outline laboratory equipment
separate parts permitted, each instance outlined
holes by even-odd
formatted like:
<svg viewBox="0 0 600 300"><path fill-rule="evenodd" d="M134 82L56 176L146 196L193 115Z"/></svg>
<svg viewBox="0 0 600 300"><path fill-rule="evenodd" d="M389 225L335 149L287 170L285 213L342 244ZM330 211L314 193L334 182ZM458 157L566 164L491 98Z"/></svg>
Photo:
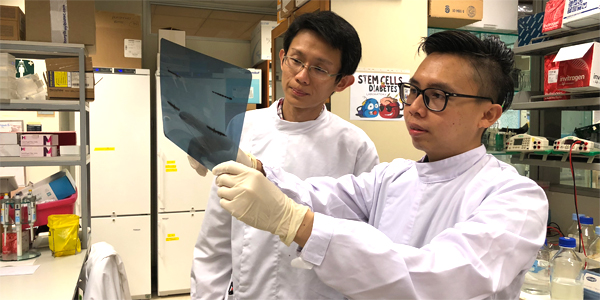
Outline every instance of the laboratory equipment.
<svg viewBox="0 0 600 300"><path fill-rule="evenodd" d="M582 253L584 253L584 246L587 254L587 250L589 249L590 243L594 240L595 236L594 228L593 223L593 218L591 217L587 217L583 216L585 217L580 217L581 228L581 232L583 244L583 247L579 248L579 245L577 245L577 250Z"/></svg>
<svg viewBox="0 0 600 300"><path fill-rule="evenodd" d="M21 196L17 195L13 198L14 203L15 213L15 222L17 237L17 256L22 256L23 253L22 248L22 235L21 214Z"/></svg>
<svg viewBox="0 0 600 300"><path fill-rule="evenodd" d="M7 206L8 198L8 194L6 194L2 196L1 202L1 206L0 223L2 225L3 229L3 238L2 236L3 243L2 247L6 247L6 236L7 238L6 232L8 229L7 227L9 223L8 222L8 213L9 209Z"/></svg>
<svg viewBox="0 0 600 300"><path fill-rule="evenodd" d="M572 300L583 299L583 274L584 264L575 251L576 244L575 239L566 237L560 237L559 242L560 250L552 257L550 264L550 272L551 288L550 295L552 300Z"/></svg>
<svg viewBox="0 0 600 300"><path fill-rule="evenodd" d="M547 138L538 136L534 136L527 134L519 134L512 137L506 143L506 152L532 152L545 151L552 150L552 146L549 142Z"/></svg>
<svg viewBox="0 0 600 300"><path fill-rule="evenodd" d="M197 52L161 38L160 44L161 49L160 58L161 104L163 119L163 128L165 136L188 154L210 170L219 163L231 160L236 160L244 117L248 102L252 77L251 72Z"/></svg>
<svg viewBox="0 0 600 300"><path fill-rule="evenodd" d="M162 130L156 130L157 152L157 176L156 180L157 192L156 206L158 211L157 227L155 231L157 243L157 291L159 296L186 293L190 292L190 271L192 266L194 246L201 228L210 192L214 178L210 172L204 177L200 177L188 162L188 154L167 138ZM156 72L156 128L163 128L163 122L160 73Z"/></svg>
<svg viewBox="0 0 600 300"><path fill-rule="evenodd" d="M28 225L22 217L22 209L24 204L28 207L28 221L32 222L29 216L29 211L33 211L35 215L36 207L35 197L30 195L23 197L16 195L11 199L7 192L2 199L2 214L0 217L0 223L4 226L1 261L10 261L25 260L38 257L41 253L30 248L30 245L34 238L33 234L28 235L23 233L23 225ZM11 220L9 212L12 205L14 208L14 218ZM29 230L33 233L33 223L30 223Z"/></svg>
<svg viewBox="0 0 600 300"><path fill-rule="evenodd" d="M592 241L590 245L588 248L588 257L595 260L600 261L600 226L596 226L595 231L596 236L593 242Z"/></svg>
<svg viewBox="0 0 600 300"><path fill-rule="evenodd" d="M576 239L577 243L576 241L577 245L579 242L579 225L576 212L575 214L574 212L572 215L572 223L568 229L566 233L567 235L567 237L571 237ZM584 217L586 216L583 214L579 214L579 218Z"/></svg>
<svg viewBox="0 0 600 300"><path fill-rule="evenodd" d="M549 271L550 251L546 243L539 249L535 260L533 265L530 269L525 276L524 283L521 289L523 292L536 295L546 295L550 293L550 276Z"/></svg>
<svg viewBox="0 0 600 300"><path fill-rule="evenodd" d="M95 87L95 101L89 103L90 157L92 164L90 171L90 211L93 242L105 242L113 246L127 267L127 276L136 279L129 281L131 295L135 298L149 298L152 293L151 278L151 190L151 149L146 145L151 145L150 71L144 69L96 68L94 74L95 79L98 83ZM39 219L42 213L38 209ZM126 125L122 120L128 120Z"/></svg>
<svg viewBox="0 0 600 300"><path fill-rule="evenodd" d="M555 152L561 152L568 153L572 147L572 154L600 154L600 144L573 136L568 136L563 138L562 138L555 141L553 147ZM578 141L579 143L574 146L571 146Z"/></svg>
<svg viewBox="0 0 600 300"><path fill-rule="evenodd" d="M34 224L37 220L37 212L36 201L36 197L32 195L32 191L33 190L29 189L27 196L28 220L29 224L30 236L30 240L33 244L34 238Z"/></svg>

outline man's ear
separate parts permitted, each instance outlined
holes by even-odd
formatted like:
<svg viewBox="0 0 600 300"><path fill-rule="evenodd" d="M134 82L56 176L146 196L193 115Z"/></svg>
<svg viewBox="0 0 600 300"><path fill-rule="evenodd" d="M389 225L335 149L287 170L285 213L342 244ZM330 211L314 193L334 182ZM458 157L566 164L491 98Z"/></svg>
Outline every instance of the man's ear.
<svg viewBox="0 0 600 300"><path fill-rule="evenodd" d="M488 107L488 108L483 114L481 119L479 121L479 125L478 123L479 128L488 128L494 124L501 117L502 113L502 106L498 104L493 104Z"/></svg>
<svg viewBox="0 0 600 300"><path fill-rule="evenodd" d="M280 63L283 63L283 56L285 56L285 52L284 49L281 49L279 53Z"/></svg>
<svg viewBox="0 0 600 300"><path fill-rule="evenodd" d="M355 80L355 77L352 75L348 75L343 77L342 78L337 84L334 90L336 92L340 92L344 90L353 84Z"/></svg>

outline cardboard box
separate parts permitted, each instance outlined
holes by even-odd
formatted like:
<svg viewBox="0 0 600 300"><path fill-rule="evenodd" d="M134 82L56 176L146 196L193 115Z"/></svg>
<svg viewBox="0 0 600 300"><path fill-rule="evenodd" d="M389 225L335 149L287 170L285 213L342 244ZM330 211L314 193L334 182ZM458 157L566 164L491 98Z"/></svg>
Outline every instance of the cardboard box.
<svg viewBox="0 0 600 300"><path fill-rule="evenodd" d="M73 146L77 145L77 135L76 131L67 131L49 132L45 132L39 131L34 133L32 132L28 132L20 133L20 135L32 134L37 135L44 135L49 136L47 135L57 136L59 141L58 145L63 146Z"/></svg>
<svg viewBox="0 0 600 300"><path fill-rule="evenodd" d="M20 147L17 143L17 145L0 145L0 157L19 157L20 155Z"/></svg>
<svg viewBox="0 0 600 300"><path fill-rule="evenodd" d="M17 6L8 6L0 5L0 39L5 40L25 40L26 36L26 21L25 16L21 9Z"/></svg>
<svg viewBox="0 0 600 300"><path fill-rule="evenodd" d="M278 11L281 11L281 16L282 18L286 18L290 16L296 8L295 4L295 0L278 0Z"/></svg>
<svg viewBox="0 0 600 300"><path fill-rule="evenodd" d="M277 26L277 22L273 21L260 21L253 31L251 38L251 43L252 59L251 59L253 66L254 66L263 61L267 60L271 60L271 31Z"/></svg>
<svg viewBox="0 0 600 300"><path fill-rule="evenodd" d="M248 100L248 104L259 104L261 103L262 95L261 83L262 79L262 71L261 69L257 69L249 68L248 70L250 71L252 75L252 79Z"/></svg>
<svg viewBox="0 0 600 300"><path fill-rule="evenodd" d="M551 31L562 31L570 29L563 24L563 16L565 5L565 0L551 0L546 3L544 14L544 19L542 27L542 31L543 33Z"/></svg>
<svg viewBox="0 0 600 300"><path fill-rule="evenodd" d="M282 17L281 13L282 12L278 10L277 13L277 24L279 24L287 20L287 18L286 17Z"/></svg>
<svg viewBox="0 0 600 300"><path fill-rule="evenodd" d="M164 38L165 39L182 46L185 47L186 45L186 32L181 30L171 29L159 29L158 32L158 51L160 54L160 40Z"/></svg>
<svg viewBox="0 0 600 300"><path fill-rule="evenodd" d="M0 132L0 145L14 145L18 144L17 132Z"/></svg>
<svg viewBox="0 0 600 300"><path fill-rule="evenodd" d="M123 68L131 68L140 69L142 66L142 40L141 17L138 15L132 14L101 11L96 11L96 38L97 42L95 47L88 47L88 52L93 59L94 67Z"/></svg>
<svg viewBox="0 0 600 300"><path fill-rule="evenodd" d="M20 155L20 157L53 157L60 156L59 149L57 146L27 146L25 147L21 146Z"/></svg>
<svg viewBox="0 0 600 300"><path fill-rule="evenodd" d="M556 57L556 53L552 53L544 56L544 95L555 94L562 94L567 93L558 89L558 82L559 62L554 62L554 58ZM557 100L562 100L569 99L569 96L554 96L552 97L544 97L544 101Z"/></svg>
<svg viewBox="0 0 600 300"><path fill-rule="evenodd" d="M64 171L60 171L44 179L33 184L32 193L40 202L60 200L69 197L75 193L76 185L68 170L65 169ZM23 196L24 193L28 192L28 189L24 189L17 193Z"/></svg>
<svg viewBox="0 0 600 300"><path fill-rule="evenodd" d="M27 134L23 133L20 137L20 146L42 146L59 145L59 139L58 135L54 135L50 134L49 135L43 134Z"/></svg>
<svg viewBox="0 0 600 300"><path fill-rule="evenodd" d="M310 1L311 0L295 0L295 5L296 9L301 7L303 5Z"/></svg>
<svg viewBox="0 0 600 300"><path fill-rule="evenodd" d="M566 0L564 9L563 18L563 23L567 26L572 28L589 26L592 25L598 25L600 22L600 0Z"/></svg>
<svg viewBox="0 0 600 300"><path fill-rule="evenodd" d="M79 60L76 56L69 58L62 58L46 59L46 75L45 77L48 95L49 99L79 99ZM94 85L95 83L92 71L93 69L92 57L86 57L85 61L86 79L86 99L94 100Z"/></svg>
<svg viewBox="0 0 600 300"><path fill-rule="evenodd" d="M553 62L560 62L558 78L558 89L572 91L596 91L600 90L600 43L596 42L587 43L561 48L555 58Z"/></svg>
<svg viewBox="0 0 600 300"><path fill-rule="evenodd" d="M478 21L481 21L483 17L483 0L472 0L468 1L464 0L428 0L428 27L451 28L456 28L468 25Z"/></svg>
<svg viewBox="0 0 600 300"><path fill-rule="evenodd" d="M95 19L95 2L91 0L82 1L74 0L61 1L67 5L59 5L62 2L46 0L25 0L26 22L26 36L28 41L34 41L94 45L96 40Z"/></svg>
<svg viewBox="0 0 600 300"><path fill-rule="evenodd" d="M518 8L518 0L490 0L484 1L483 10L483 16L481 21L478 21L468 25L460 29L464 29L478 31L491 31L500 33L500 32L513 34L517 32Z"/></svg>

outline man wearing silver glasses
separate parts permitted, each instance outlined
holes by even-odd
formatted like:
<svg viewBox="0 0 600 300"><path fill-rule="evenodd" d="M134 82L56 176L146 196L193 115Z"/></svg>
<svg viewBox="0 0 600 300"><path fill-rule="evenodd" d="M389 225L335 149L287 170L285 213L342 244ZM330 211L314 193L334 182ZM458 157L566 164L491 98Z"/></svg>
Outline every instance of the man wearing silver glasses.
<svg viewBox="0 0 600 300"><path fill-rule="evenodd" d="M246 112L240 144L242 150L251 153L264 162L281 168L303 179L314 176L329 176L335 178L348 174L358 175L372 169L379 161L374 144L362 130L326 110L324 104L332 93L343 91L355 81L353 75L361 58L361 44L355 28L333 12L322 12L302 15L295 19L284 36L284 46L279 55L282 66L282 85L285 97L280 99L268 108ZM219 205L219 198L216 194L217 187L213 186L203 223L194 251L194 258L191 277L191 299L222 299L233 280L233 299L344 299L343 295L320 281L314 272L293 268L290 263L296 256L297 245L289 247L279 242L279 238L267 232L253 228L235 219ZM190 161L201 175L206 174L206 169L194 161ZM243 151L237 159L251 165Z"/></svg>
<svg viewBox="0 0 600 300"><path fill-rule="evenodd" d="M514 168L487 154L481 140L482 133L496 121L512 102L513 84L510 76L514 64L512 51L495 37L482 40L467 32L445 31L426 37L420 47L427 55L409 82L401 84L401 100L405 104L404 117L414 146L427 154L418 162L400 159L378 165L371 172L358 175L347 175L339 178L317 177L302 180L266 162L257 164L257 170L235 162L222 163L213 169L222 206L238 219L256 228L271 232L285 242L293 240L300 246L297 266L312 269L323 282L352 299L518 299L523 280L545 238L548 206L544 192L535 182L518 174Z"/></svg>

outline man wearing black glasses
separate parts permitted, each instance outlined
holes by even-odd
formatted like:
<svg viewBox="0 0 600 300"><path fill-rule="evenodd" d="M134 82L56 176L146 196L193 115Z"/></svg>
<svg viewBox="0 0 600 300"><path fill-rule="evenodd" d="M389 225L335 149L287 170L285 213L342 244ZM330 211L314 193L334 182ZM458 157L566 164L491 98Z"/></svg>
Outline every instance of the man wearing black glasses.
<svg viewBox="0 0 600 300"><path fill-rule="evenodd" d="M428 55L415 72L410 82L402 85L401 101L405 104L404 115L414 146L427 154L419 162L397 159L390 163L379 164L370 172L358 176L348 175L337 179L324 177L309 178L304 181L265 162L254 169L235 162L227 162L214 167L221 206L238 219L256 228L271 232L283 241L294 240L299 246L299 259L295 265L314 270L322 281L352 299L518 299L523 280L545 238L548 206L544 192L535 182L518 174L514 168L487 154L480 140L483 133L511 105L513 85L510 75L514 64L512 51L496 38L480 39L469 33L457 31L444 31L425 38L420 48Z"/></svg>
<svg viewBox="0 0 600 300"><path fill-rule="evenodd" d="M358 175L371 170L379 161L375 147L364 131L326 110L324 104L333 92L341 92L354 82L353 75L361 58L361 43L355 29L341 17L332 12L309 13L297 17L285 33L284 46L279 55L282 73L282 86L285 97L278 100L268 108L246 112L239 148L251 153L260 159L304 179L313 176L329 176L336 178L348 174ZM293 247L279 242L279 238L264 231L258 230L232 218L230 214L219 205L219 198L214 185L209 201L200 233L194 251L194 258L191 277L191 299L222 299L232 279L234 299L344 299L343 295L320 281L314 272L292 268L290 261L296 257L297 245ZM206 170L196 162L192 161L200 175L206 174ZM237 160L253 165L242 151Z"/></svg>

